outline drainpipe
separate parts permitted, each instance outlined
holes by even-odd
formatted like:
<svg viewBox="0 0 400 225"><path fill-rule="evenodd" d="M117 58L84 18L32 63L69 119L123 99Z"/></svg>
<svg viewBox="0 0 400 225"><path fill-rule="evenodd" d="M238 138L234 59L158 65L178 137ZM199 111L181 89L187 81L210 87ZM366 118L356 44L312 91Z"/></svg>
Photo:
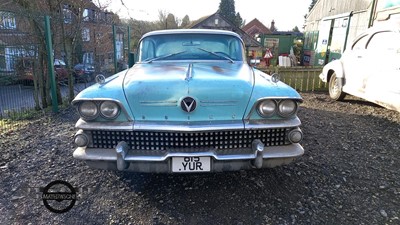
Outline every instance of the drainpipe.
<svg viewBox="0 0 400 225"><path fill-rule="evenodd" d="M369 29L373 24L374 17L376 10L377 0L373 0L372 3L370 15L368 26Z"/></svg>
<svg viewBox="0 0 400 225"><path fill-rule="evenodd" d="M348 36L351 24L351 19L353 15L353 11L351 12L350 13L347 26L345 38L343 52L345 51L347 46Z"/></svg>
<svg viewBox="0 0 400 225"><path fill-rule="evenodd" d="M114 71L115 73L119 72L118 70L117 57L117 53L116 38L116 26L114 23L112 27L113 38L113 42L114 58Z"/></svg>

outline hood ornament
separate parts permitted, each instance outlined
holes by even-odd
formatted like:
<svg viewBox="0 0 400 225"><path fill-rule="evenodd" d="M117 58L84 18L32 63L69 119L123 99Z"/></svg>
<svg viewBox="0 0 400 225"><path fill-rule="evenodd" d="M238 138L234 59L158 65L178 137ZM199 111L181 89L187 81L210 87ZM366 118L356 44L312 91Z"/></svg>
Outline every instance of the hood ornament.
<svg viewBox="0 0 400 225"><path fill-rule="evenodd" d="M191 62L191 65L190 63L186 72L185 80L188 81L192 78L193 74L193 65Z"/></svg>
<svg viewBox="0 0 400 225"><path fill-rule="evenodd" d="M188 113L192 112L196 109L197 105L195 99L194 99L191 97L185 97L185 98L181 100L181 104L180 104L183 111L188 112Z"/></svg>

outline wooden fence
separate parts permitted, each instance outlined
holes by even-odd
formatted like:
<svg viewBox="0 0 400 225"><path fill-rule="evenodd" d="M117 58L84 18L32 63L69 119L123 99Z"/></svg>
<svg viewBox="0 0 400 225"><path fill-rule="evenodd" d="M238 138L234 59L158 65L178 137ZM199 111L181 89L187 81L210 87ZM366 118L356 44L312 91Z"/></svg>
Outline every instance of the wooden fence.
<svg viewBox="0 0 400 225"><path fill-rule="evenodd" d="M260 70L269 74L278 73L280 76L280 80L294 88L298 91L304 91L302 92L311 91L328 91L328 85L320 80L319 75L322 71L322 67L270 67L266 68L260 68Z"/></svg>

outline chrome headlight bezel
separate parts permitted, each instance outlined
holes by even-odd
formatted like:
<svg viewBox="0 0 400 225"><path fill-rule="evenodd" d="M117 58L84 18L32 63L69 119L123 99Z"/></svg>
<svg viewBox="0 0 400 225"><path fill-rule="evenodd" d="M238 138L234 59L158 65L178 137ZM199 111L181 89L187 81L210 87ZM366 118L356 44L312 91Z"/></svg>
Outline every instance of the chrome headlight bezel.
<svg viewBox="0 0 400 225"><path fill-rule="evenodd" d="M283 99L285 100L281 100L278 104L278 108L277 112L279 116L286 118L290 117L296 114L298 109L298 105L296 101L291 99Z"/></svg>
<svg viewBox="0 0 400 225"><path fill-rule="evenodd" d="M88 121L96 119L99 115L99 111L98 106L94 101L82 101L78 106L78 112L81 118Z"/></svg>
<svg viewBox="0 0 400 225"><path fill-rule="evenodd" d="M99 108L100 114L103 118L111 120L116 118L120 115L121 111L119 104L113 101L104 101L99 104ZM110 115L108 111L111 111L113 112ZM112 109L110 110L110 106Z"/></svg>
<svg viewBox="0 0 400 225"><path fill-rule="evenodd" d="M276 101L271 99L267 99L259 102L257 106L257 112L261 117L265 118L272 117L276 112L278 107Z"/></svg>

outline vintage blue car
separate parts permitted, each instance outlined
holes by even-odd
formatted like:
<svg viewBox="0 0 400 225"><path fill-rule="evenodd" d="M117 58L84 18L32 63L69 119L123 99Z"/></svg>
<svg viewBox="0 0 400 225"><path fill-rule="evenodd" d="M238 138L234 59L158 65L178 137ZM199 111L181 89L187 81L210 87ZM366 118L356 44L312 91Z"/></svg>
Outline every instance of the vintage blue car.
<svg viewBox="0 0 400 225"><path fill-rule="evenodd" d="M272 167L287 164L303 154L304 150L299 143L303 137L297 112L302 99L296 91L279 80L248 65L243 41L236 33L217 30L167 30L147 33L140 41L136 65L99 82L83 91L74 99L73 103L81 116L76 126L79 130L73 139L77 147L73 154L76 159L83 160L91 167L124 171L153 172L202 172L225 171Z"/></svg>

